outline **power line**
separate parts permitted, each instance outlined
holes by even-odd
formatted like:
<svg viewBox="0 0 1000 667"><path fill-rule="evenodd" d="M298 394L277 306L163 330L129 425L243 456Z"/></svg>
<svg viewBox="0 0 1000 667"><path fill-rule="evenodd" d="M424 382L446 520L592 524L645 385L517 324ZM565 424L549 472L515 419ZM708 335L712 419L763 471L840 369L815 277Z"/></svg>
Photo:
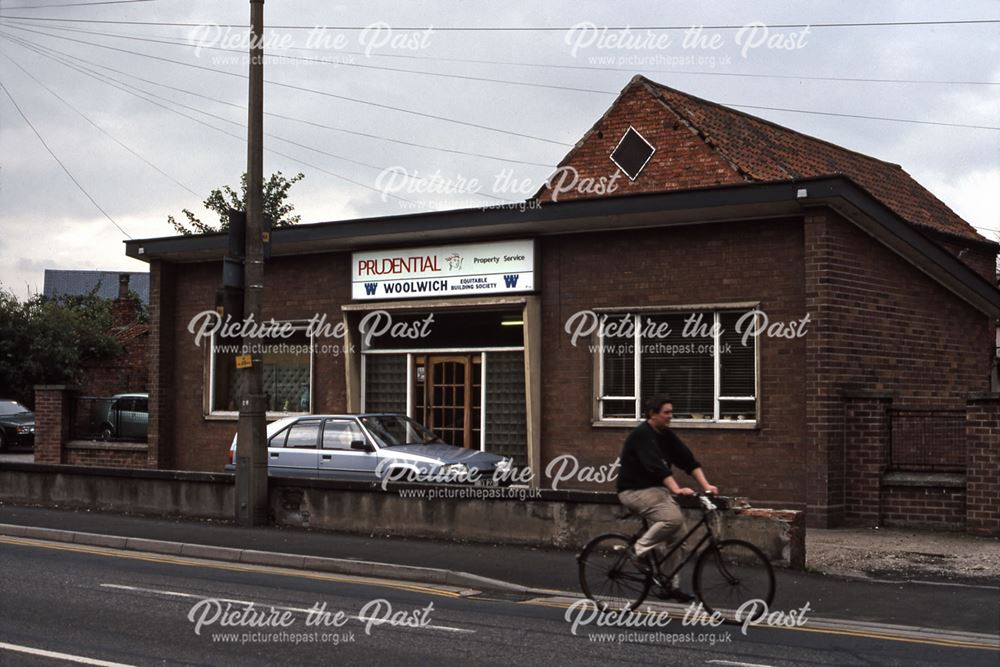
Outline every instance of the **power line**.
<svg viewBox="0 0 1000 667"><path fill-rule="evenodd" d="M101 127L81 111L33 75L7 53L1 54L8 59L26 75L43 88L70 108L103 134L156 171L180 187L196 197L200 195L158 167L150 161Z"/></svg>
<svg viewBox="0 0 1000 667"><path fill-rule="evenodd" d="M10 7L5 7L4 10L19 9L28 9L32 10L43 9L73 7L99 5L107 5L152 2L157 0L105 0L101 1L74 3L39 5L26 5Z"/></svg>
<svg viewBox="0 0 1000 667"><path fill-rule="evenodd" d="M914 124L975 129L981 129L995 131L1000 131L1000 126L984 126L912 119L831 112L823 112L810 110L751 105L721 102L717 104L738 108L760 110L780 111L803 114L885 121Z"/></svg>
<svg viewBox="0 0 1000 667"><path fill-rule="evenodd" d="M149 103L181 116L245 143L245 136L240 136L150 99L129 89L129 86L118 85L109 77L96 73L87 72L86 69L64 60L44 53L31 44L5 34L0 33L8 39L39 54L50 58L64 65L110 86L137 97ZM273 149L264 148L269 152L310 168L372 191L382 195L412 204L421 205L409 199L381 191L369 185L352 179ZM140 91L148 95L147 91ZM227 122L232 122L225 119L221 119Z"/></svg>
<svg viewBox="0 0 1000 667"><path fill-rule="evenodd" d="M275 60L288 60L326 64L341 66L448 78L550 89L603 94L617 94L613 91L608 91L552 84L508 80L485 77L426 71L375 65L371 65L342 61L332 61L328 59L296 56L268 53L265 57ZM186 49L202 49L239 54L246 54L244 50L213 46L204 46L191 43L145 37L116 35L112 33L56 28L58 29L101 36L174 46ZM7 23L5 24L16 29L22 27L23 24ZM59 36L43 32L54 38Z"/></svg>
<svg viewBox="0 0 1000 667"><path fill-rule="evenodd" d="M433 119L460 125L543 142L563 146L572 146L573 144L480 124L381 103L342 95L287 83L266 79L265 83L272 85L315 94L341 100L426 118ZM10 25L12 28L53 38L151 59L247 80L248 75L229 72L214 68L198 65L160 56L156 56L96 43L29 29L21 26Z"/></svg>
<svg viewBox="0 0 1000 667"><path fill-rule="evenodd" d="M132 238L97 202L78 181L50 147L22 110L6 86L0 80L0 86L23 119L49 153L78 188L103 215L128 239Z"/></svg>
<svg viewBox="0 0 1000 667"><path fill-rule="evenodd" d="M551 168L551 164L521 160L487 154L448 148L399 139L343 128L293 116L264 111L264 115L323 129L402 145L447 153L487 159L505 163ZM219 104L246 111L246 106L203 94L187 89L173 86L135 75L125 71L104 65L49 47L44 47L49 51L101 69L116 73L148 84L189 95Z"/></svg>
<svg viewBox="0 0 1000 667"><path fill-rule="evenodd" d="M598 26L592 23L583 23L571 26L392 26L393 31L467 32L564 32L584 27L608 31L662 31L689 30L696 28L715 30L742 29L749 24L633 26ZM1000 23L1000 19L967 19L963 20L860 22L802 23L766 24L769 29L813 28L886 27L899 27L992 24ZM105 20L40 18L37 20L128 25L145 25L187 27L212 27L246 29L248 25L243 24ZM268 29L288 29L361 31L371 29L374 25L360 26L327 26L292 24L268 25ZM0 14L0 18L35 18L31 17L8 16Z"/></svg>
<svg viewBox="0 0 1000 667"><path fill-rule="evenodd" d="M505 130L479 124L462 121L370 101L353 98L311 88L265 79L265 83L353 102L468 126L512 135L564 146L571 146L572 144ZM739 104L726 102L719 102L725 106L739 108L778 111L814 115L938 126L997 131L1000 127L923 120L789 108ZM145 54L133 51L25 28L19 25L7 24L12 28L54 38L125 53L236 77L246 78L246 76L204 66L191 64L164 57ZM548 86L540 84L517 82L479 77L478 79L499 83L526 85L608 95L618 95L617 91L611 91L563 86ZM412 73L439 76L459 76L409 70L400 70ZM301 58L279 56L295 59Z"/></svg>
<svg viewBox="0 0 1000 667"><path fill-rule="evenodd" d="M332 131L364 137L392 143L447 153L487 159L507 163L548 168L552 168L551 164L523 160L426 144L343 128L296 117L265 111L265 115ZM186 89L144 78L125 71L104 65L50 47L45 47L47 50L81 62L159 87L183 93L220 104L240 109L246 111L246 106L209 96ZM77 32L90 32L88 31L76 31L72 29L60 28Z"/></svg>
<svg viewBox="0 0 1000 667"><path fill-rule="evenodd" d="M242 129L246 129L246 124L231 120L221 116L176 101L156 94L144 89L138 88L113 77L108 77L88 68L80 67L80 70L89 70L90 72L108 80L113 81L128 89L124 92L136 91L141 93L191 111L201 114L228 124L234 125ZM311 146L302 143L273 133L265 133L265 136L314 152L330 157L357 165L375 170L381 172L383 172L391 168L372 164L350 158L345 156L330 152ZM485 198L507 203L516 203L511 200L485 193L476 192L475 195ZM426 178L404 172L404 176L409 179L430 183ZM67 64L59 59L53 58L59 62ZM382 192L375 188L371 188L373 191ZM0 35L7 36L5 33L0 32ZM192 191L188 190L193 194L198 195ZM234 104L232 106L240 107ZM38 82L41 85L45 85Z"/></svg>
<svg viewBox="0 0 1000 667"><path fill-rule="evenodd" d="M769 78L791 80L806 80L852 82L950 85L1000 85L1000 81L956 81L907 79L821 76L794 74L789 75L731 72L699 71L643 68L641 71L681 75L734 77L741 78ZM337 49L336 54L399 58L420 61L433 61L559 69L635 73L634 69L588 65L572 65L428 56L382 53L368 54L364 52ZM113 33L55 26L45 26L29 22L25 25L69 32L181 46L244 53L238 50L194 44L189 41L158 39L145 35ZM286 49L312 52L325 50L318 47L291 47ZM380 69L372 65L359 65L355 63L336 62L340 65ZM390 71L413 72L409 70L381 67ZM510 82L522 85L544 85L525 82ZM294 60L294 56L274 56L269 53L269 57L282 57ZM424 72L415 72L428 74L449 75ZM319 58L317 62L327 62Z"/></svg>

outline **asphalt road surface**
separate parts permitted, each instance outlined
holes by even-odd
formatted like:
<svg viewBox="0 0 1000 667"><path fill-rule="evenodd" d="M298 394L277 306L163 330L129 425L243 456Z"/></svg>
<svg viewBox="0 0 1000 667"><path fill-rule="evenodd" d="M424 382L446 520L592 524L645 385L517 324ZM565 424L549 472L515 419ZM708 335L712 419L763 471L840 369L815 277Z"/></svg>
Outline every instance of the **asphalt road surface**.
<svg viewBox="0 0 1000 667"><path fill-rule="evenodd" d="M664 626L636 627L599 626L593 622L575 627L567 618L572 600L519 598L492 593L475 595L444 587L186 559L133 552L107 552L91 547L2 538L0 542L0 665L115 664L142 665L313 665L317 664L376 665L640 665L998 665L1000 653L978 642L942 639L930 632L904 639L848 629L790 629L750 628L745 637L738 627L684 627L679 617Z"/></svg>

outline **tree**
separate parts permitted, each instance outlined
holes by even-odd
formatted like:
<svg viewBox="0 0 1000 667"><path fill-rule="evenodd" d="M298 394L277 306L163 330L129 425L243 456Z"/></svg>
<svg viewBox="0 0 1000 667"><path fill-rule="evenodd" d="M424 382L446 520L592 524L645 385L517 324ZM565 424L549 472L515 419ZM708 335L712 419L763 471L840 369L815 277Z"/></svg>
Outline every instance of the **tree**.
<svg viewBox="0 0 1000 667"><path fill-rule="evenodd" d="M109 333L112 322L112 301L98 296L93 292L86 295L66 295L52 298L37 294L23 302L7 289L0 285L0 386L1 398L11 398L32 406L34 386L38 384L74 384L82 379L81 364L82 360L106 358L120 353L120 346Z"/></svg>
<svg viewBox="0 0 1000 667"><path fill-rule="evenodd" d="M206 209L213 211L219 216L219 226L215 227L208 223L203 222L187 209L181 209L188 220L179 222L172 215L168 217L168 221L178 233L184 235L203 234L225 231L228 227L229 208L246 211L247 173L241 175L241 187L239 193L227 185L213 190L203 204ZM271 218L276 228L294 225L300 221L300 215L292 215L295 206L286 202L290 187L305 177L301 172L287 179L281 171L275 171L263 184L263 216Z"/></svg>

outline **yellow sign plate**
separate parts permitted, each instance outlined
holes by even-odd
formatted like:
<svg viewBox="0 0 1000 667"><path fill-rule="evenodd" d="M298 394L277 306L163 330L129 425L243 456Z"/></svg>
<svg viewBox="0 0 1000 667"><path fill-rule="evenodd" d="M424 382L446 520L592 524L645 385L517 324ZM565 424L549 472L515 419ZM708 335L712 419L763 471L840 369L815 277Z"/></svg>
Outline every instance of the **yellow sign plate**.
<svg viewBox="0 0 1000 667"><path fill-rule="evenodd" d="M237 355L235 358L235 364L237 369L241 369L250 368L252 365L252 360L251 355L247 354L243 355Z"/></svg>

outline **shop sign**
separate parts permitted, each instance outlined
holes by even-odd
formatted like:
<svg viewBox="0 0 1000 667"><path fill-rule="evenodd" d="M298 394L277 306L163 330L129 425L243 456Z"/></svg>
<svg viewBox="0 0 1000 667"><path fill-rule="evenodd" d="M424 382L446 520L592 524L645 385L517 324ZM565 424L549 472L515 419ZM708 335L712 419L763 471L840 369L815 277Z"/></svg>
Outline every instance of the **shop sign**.
<svg viewBox="0 0 1000 667"><path fill-rule="evenodd" d="M352 297L358 300L461 296L533 292L535 288L535 242L531 239L364 252L352 253Z"/></svg>

